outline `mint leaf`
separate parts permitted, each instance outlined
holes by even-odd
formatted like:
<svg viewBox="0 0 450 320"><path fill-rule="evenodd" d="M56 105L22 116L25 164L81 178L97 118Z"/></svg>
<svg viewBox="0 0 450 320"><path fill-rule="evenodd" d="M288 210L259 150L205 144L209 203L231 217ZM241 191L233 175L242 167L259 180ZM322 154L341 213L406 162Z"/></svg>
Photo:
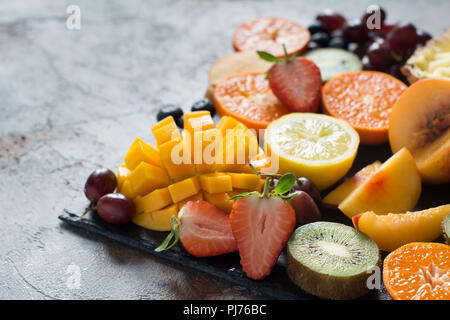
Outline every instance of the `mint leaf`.
<svg viewBox="0 0 450 320"><path fill-rule="evenodd" d="M266 52L262 51L257 51L257 53L259 56L261 58L269 62L271 62L275 63L280 61L280 59Z"/></svg>
<svg viewBox="0 0 450 320"><path fill-rule="evenodd" d="M172 215L171 220L171 231L162 243L154 251L159 252L170 249L172 247L179 241L179 224L176 217ZM174 238L173 242L170 245L170 241Z"/></svg>
<svg viewBox="0 0 450 320"><path fill-rule="evenodd" d="M272 192L278 195L282 195L291 190L294 185L296 180L296 176L291 173L287 173L281 177L278 182L276 186Z"/></svg>

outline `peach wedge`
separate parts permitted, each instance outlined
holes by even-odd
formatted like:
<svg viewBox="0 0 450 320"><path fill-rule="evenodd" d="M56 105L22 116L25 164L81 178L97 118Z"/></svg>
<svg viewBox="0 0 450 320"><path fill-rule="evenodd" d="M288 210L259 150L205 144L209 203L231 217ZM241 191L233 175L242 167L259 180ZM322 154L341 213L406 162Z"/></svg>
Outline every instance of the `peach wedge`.
<svg viewBox="0 0 450 320"><path fill-rule="evenodd" d="M333 208L337 208L342 201L353 191L362 184L374 174L382 165L380 161L376 161L359 170L354 176L345 181L328 194L324 199L323 197L322 204L326 207Z"/></svg>
<svg viewBox="0 0 450 320"><path fill-rule="evenodd" d="M414 157L421 175L423 182L435 184L446 183L450 182L450 80L438 79L425 79L417 82L410 86L400 97L393 108L390 117L389 140L392 151L396 152L404 147L408 148Z"/></svg>
<svg viewBox="0 0 450 320"><path fill-rule="evenodd" d="M362 184L353 191L338 207L342 212L350 218L360 213L368 211L373 211L378 214L399 213L413 209L419 198L421 193L421 180L420 175L413 157L407 149L403 148L396 153L383 163L381 167Z"/></svg>
<svg viewBox="0 0 450 320"><path fill-rule="evenodd" d="M445 216L450 213L450 204L415 212L408 212L401 214L397 214L377 215L371 211L353 217L353 223L356 229L364 233L376 242L379 248L384 251L392 251L408 243L415 242L424 242L433 241L441 235L441 226Z"/></svg>

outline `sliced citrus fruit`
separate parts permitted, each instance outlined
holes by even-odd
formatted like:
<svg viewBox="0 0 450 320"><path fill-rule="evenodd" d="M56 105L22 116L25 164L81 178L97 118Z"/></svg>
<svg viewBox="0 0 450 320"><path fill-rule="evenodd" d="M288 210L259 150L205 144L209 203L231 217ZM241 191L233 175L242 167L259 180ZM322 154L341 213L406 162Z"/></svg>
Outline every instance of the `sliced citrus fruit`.
<svg viewBox="0 0 450 320"><path fill-rule="evenodd" d="M261 129L266 128L269 123L274 120L289 112L279 101L272 92L263 72L245 72L232 75L220 82L216 87L214 93L214 100L217 112L222 116L227 115L232 116L249 127L255 129Z"/></svg>
<svg viewBox="0 0 450 320"><path fill-rule="evenodd" d="M378 144L388 142L389 117L393 106L403 91L407 88L404 83L389 75L381 72L371 71L355 71L344 73L331 79L325 84L322 90L322 106L325 113L345 120L351 124L359 134L362 144Z"/></svg>
<svg viewBox="0 0 450 320"><path fill-rule="evenodd" d="M288 19L279 17L261 17L247 21L238 26L233 35L233 46L236 51L264 51L278 57L285 56L282 45L285 44L288 55L305 51L310 39L310 34L308 30L298 23Z"/></svg>
<svg viewBox="0 0 450 320"><path fill-rule="evenodd" d="M326 115L311 113L291 113L276 120L267 127L264 138L267 151L271 156L272 160L279 159L279 173L291 172L299 176L304 176L312 180L318 188L323 190L338 181L350 168L356 155L359 143L358 133L346 122Z"/></svg>
<svg viewBox="0 0 450 320"><path fill-rule="evenodd" d="M214 90L217 84L229 76L237 73L251 71L257 71L266 72L272 65L272 63L260 58L256 52L247 51L245 52L236 52L222 56L215 61L212 65L209 72L209 82L206 94L207 98L213 99Z"/></svg>
<svg viewBox="0 0 450 320"><path fill-rule="evenodd" d="M383 281L388 292L393 299L398 300L450 300L450 246L440 243L418 242L414 242L405 245L390 253L384 261L383 272Z"/></svg>

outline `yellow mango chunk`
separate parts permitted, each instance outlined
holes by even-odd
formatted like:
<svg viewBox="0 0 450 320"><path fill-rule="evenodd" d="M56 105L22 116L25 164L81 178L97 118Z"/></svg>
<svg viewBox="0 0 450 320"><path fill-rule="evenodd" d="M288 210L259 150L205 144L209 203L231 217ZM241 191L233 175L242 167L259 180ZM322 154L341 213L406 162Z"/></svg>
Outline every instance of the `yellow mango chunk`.
<svg viewBox="0 0 450 320"><path fill-rule="evenodd" d="M234 200L230 201L227 200L231 197L227 192L217 193L211 194L207 192L204 192L204 199L208 202L214 205L218 208L222 210L227 213L230 213L234 202Z"/></svg>
<svg viewBox="0 0 450 320"><path fill-rule="evenodd" d="M188 177L191 177L195 175L195 168L192 162L189 145L182 137L177 138L179 139L169 141L163 144L158 146L163 164L169 175L173 180L178 181Z"/></svg>
<svg viewBox="0 0 450 320"><path fill-rule="evenodd" d="M227 132L227 130L230 130L234 128L238 125L242 123L230 116L223 116L219 121L219 122L216 127L216 128L220 130L223 136L225 136Z"/></svg>
<svg viewBox="0 0 450 320"><path fill-rule="evenodd" d="M243 165L248 164L249 159L255 157L258 153L260 149L258 143L257 139L253 132L249 129L244 128L243 125L239 125L227 133L224 139L223 144L222 154L220 157L221 163L224 165L222 169L231 168L235 165ZM236 171L234 170L228 170L231 171Z"/></svg>
<svg viewBox="0 0 450 320"><path fill-rule="evenodd" d="M144 195L151 192L155 189L165 187L170 183L169 178L166 171L162 168L149 164L145 162L141 162L128 176L127 180L129 180L134 191L138 195Z"/></svg>
<svg viewBox="0 0 450 320"><path fill-rule="evenodd" d="M176 204L173 204L167 207L156 211L150 212L145 212L136 216L132 219L133 223L134 223L144 228L157 231L171 231L171 217L173 216L178 217L178 209Z"/></svg>
<svg viewBox="0 0 450 320"><path fill-rule="evenodd" d="M168 188L160 188L162 189L157 189L148 194L144 196L139 196L134 199L134 201L136 208L136 213L139 214L146 212L150 212L158 210L172 204L172 200Z"/></svg>
<svg viewBox="0 0 450 320"><path fill-rule="evenodd" d="M117 182L118 188L120 188L125 180L131 172L131 171L125 164L121 164L118 169L117 172Z"/></svg>
<svg viewBox="0 0 450 320"><path fill-rule="evenodd" d="M179 202L196 194L200 191L200 186L197 177L192 177L175 183L170 185L168 188L171 197L174 203L175 203Z"/></svg>
<svg viewBox="0 0 450 320"><path fill-rule="evenodd" d="M178 210L182 210L181 209L187 202L192 201L203 200L203 194L204 193L200 192L199 193L195 195L185 199L177 203L178 209Z"/></svg>
<svg viewBox="0 0 450 320"><path fill-rule="evenodd" d="M146 162L153 165L157 166L162 167L162 162L160 156L159 151L150 145L146 143L141 139L137 137L134 141L132 145L125 156L125 162L127 167L131 170L135 169L141 162Z"/></svg>
<svg viewBox="0 0 450 320"><path fill-rule="evenodd" d="M254 190L258 190L258 189L260 185L260 180L261 180L259 176L255 174L241 173L227 173L231 178L232 185L233 189L243 189Z"/></svg>
<svg viewBox="0 0 450 320"><path fill-rule="evenodd" d="M212 119L211 115L209 111L194 111L196 112L192 112L184 114L184 129L188 131L191 135L192 138L194 131L202 131L214 128L214 123Z"/></svg>
<svg viewBox="0 0 450 320"><path fill-rule="evenodd" d="M120 193L131 199L134 199L137 195L132 186L130 181L127 179L125 179L122 184L122 185L118 187L118 193Z"/></svg>
<svg viewBox="0 0 450 320"><path fill-rule="evenodd" d="M213 128L203 131L198 131L194 132L194 144L192 158L195 165L197 173L205 173L214 172L217 167L217 163L220 152L222 148L222 142L223 138L220 132L217 128Z"/></svg>
<svg viewBox="0 0 450 320"><path fill-rule="evenodd" d="M201 186L204 191L211 194L227 192L232 190L232 185L231 178L229 175L222 173L212 173L208 174L203 174L199 176Z"/></svg>
<svg viewBox="0 0 450 320"><path fill-rule="evenodd" d="M156 145L158 146L171 140L179 139L178 138L182 136L177 126L172 117L167 117L172 121L170 121L166 124L163 123L165 123L167 118L166 118L160 121L164 124L165 125L158 124L153 127L152 130L154 136L156 141Z"/></svg>

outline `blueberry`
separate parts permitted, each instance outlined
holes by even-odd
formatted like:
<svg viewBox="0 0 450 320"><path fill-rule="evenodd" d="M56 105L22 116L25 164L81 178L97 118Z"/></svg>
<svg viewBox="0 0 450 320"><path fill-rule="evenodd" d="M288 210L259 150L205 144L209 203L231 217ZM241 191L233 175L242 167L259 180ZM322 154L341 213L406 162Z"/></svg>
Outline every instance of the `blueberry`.
<svg viewBox="0 0 450 320"><path fill-rule="evenodd" d="M182 129L184 128L184 115L182 115L176 122L177 126Z"/></svg>
<svg viewBox="0 0 450 320"><path fill-rule="evenodd" d="M321 47L318 43L314 41L310 41L308 45L308 50L313 50Z"/></svg>
<svg viewBox="0 0 450 320"><path fill-rule="evenodd" d="M311 36L311 41L318 43L321 46L327 46L329 41L329 37L328 33L322 32L318 32L320 33L316 33Z"/></svg>
<svg viewBox="0 0 450 320"><path fill-rule="evenodd" d="M175 122L177 122L179 118L183 115L183 111L179 106L172 104L164 104L160 109L157 114L157 121L160 121L165 118L169 116L173 117Z"/></svg>
<svg viewBox="0 0 450 320"><path fill-rule="evenodd" d="M332 37L329 42L328 45L329 47L336 48L340 48L344 49L346 48L346 44L344 38L342 37Z"/></svg>
<svg viewBox="0 0 450 320"><path fill-rule="evenodd" d="M308 29L311 35L316 33L323 32L327 33L327 30L324 24L318 21L317 21L309 26L308 25Z"/></svg>
<svg viewBox="0 0 450 320"><path fill-rule="evenodd" d="M214 104L210 99L204 98L194 103L191 108L191 111L204 111L202 110L209 111L212 117L213 116L214 116L216 112Z"/></svg>

